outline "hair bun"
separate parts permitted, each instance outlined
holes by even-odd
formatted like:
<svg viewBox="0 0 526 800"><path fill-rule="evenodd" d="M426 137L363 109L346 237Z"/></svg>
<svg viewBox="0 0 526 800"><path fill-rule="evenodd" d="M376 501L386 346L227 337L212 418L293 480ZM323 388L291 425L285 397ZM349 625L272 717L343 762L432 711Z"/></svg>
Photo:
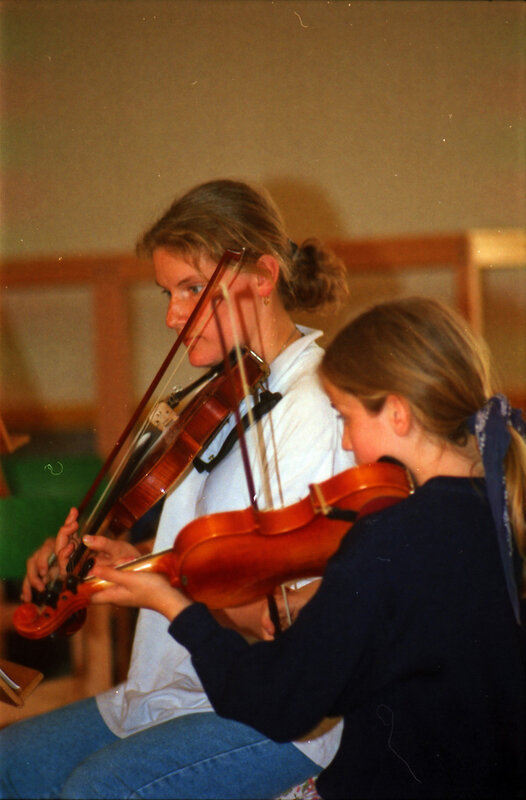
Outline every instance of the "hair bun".
<svg viewBox="0 0 526 800"><path fill-rule="evenodd" d="M338 258L317 239L309 237L299 247L290 239L291 249L291 270L287 279L280 273L279 290L287 310L310 311L318 310L322 308L333 308L341 303L347 296L347 271L342 261Z"/></svg>

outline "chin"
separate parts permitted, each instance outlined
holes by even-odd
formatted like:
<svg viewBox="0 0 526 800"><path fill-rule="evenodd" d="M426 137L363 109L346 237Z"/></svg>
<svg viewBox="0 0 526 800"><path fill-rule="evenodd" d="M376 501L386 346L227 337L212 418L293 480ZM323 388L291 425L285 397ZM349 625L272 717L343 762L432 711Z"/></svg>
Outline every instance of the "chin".
<svg viewBox="0 0 526 800"><path fill-rule="evenodd" d="M191 365L195 367L210 367L222 361L222 357L215 353L210 352L197 346L197 347L188 352L188 358Z"/></svg>

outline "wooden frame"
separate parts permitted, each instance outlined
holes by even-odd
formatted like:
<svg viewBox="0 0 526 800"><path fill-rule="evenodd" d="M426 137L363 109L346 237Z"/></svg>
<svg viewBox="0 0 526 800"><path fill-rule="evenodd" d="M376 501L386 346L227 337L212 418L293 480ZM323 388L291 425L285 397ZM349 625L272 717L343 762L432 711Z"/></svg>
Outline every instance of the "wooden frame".
<svg viewBox="0 0 526 800"><path fill-rule="evenodd" d="M140 261L130 255L99 255L83 257L38 258L26 260L4 262L1 266L2 285L4 289L52 285L84 285L93 289L92 302L95 364L96 395L99 400L95 409L65 411L66 418L75 425L87 424L86 416L92 416L92 422L97 431L97 443L100 454L107 454L126 425L133 409L129 408L132 391L130 320L128 310L128 291L134 283L153 279L151 265ZM17 418L16 413L12 417L11 426L27 425L31 420Z"/></svg>
<svg viewBox="0 0 526 800"><path fill-rule="evenodd" d="M453 268L455 275L455 287L456 305L469 321L476 332L483 332L483 307L481 281L483 271L507 268L526 268L526 229L483 230L476 229L461 233L397 237L382 239L335 241L329 244L344 261L351 272L366 271L396 271L429 267L442 268Z"/></svg>
<svg viewBox="0 0 526 800"><path fill-rule="evenodd" d="M95 408L81 411L77 421L82 422L82 414L90 416L96 428L98 449L101 455L107 454L124 428L133 409L129 407L132 396L132 361L128 293L133 284L152 279L152 266L129 255L110 254L81 257L39 258L5 262L1 267L2 285L5 289L46 285L83 284L93 289L93 319L97 402ZM328 243L345 262L350 272L393 272L426 268L454 269L456 305L478 332L483 327L483 307L480 275L485 269L526 268L526 229L504 229L499 230L474 230L450 234L401 236L377 239L332 241ZM6 414L8 425L27 427L29 421ZM70 412L74 422L78 410Z"/></svg>

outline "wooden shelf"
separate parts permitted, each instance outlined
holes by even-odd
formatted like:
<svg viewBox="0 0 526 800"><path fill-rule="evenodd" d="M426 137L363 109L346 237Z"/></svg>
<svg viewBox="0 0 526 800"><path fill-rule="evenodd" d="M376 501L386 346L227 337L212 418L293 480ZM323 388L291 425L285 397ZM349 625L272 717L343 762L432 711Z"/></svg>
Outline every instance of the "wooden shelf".
<svg viewBox="0 0 526 800"><path fill-rule="evenodd" d="M5 262L0 266L3 289L52 285L84 284L91 287L93 308L96 393L97 400L93 415L93 424L97 431L99 453L103 456L110 452L116 439L125 427L131 412L129 405L132 395L132 342L127 295L131 287L139 282L152 280L152 266L128 254L49 257ZM526 229L476 229L457 233L412 235L371 239L330 241L326 243L344 260L349 272L394 272L432 268L453 270L455 285L455 303L477 332L482 330L484 313L481 286L482 273L486 270L526 267ZM77 412L84 419L90 409L72 409L72 420ZM13 412L12 422L19 424L24 421ZM46 409L46 419L53 417L53 409Z"/></svg>
<svg viewBox="0 0 526 800"><path fill-rule="evenodd" d="M481 274L484 270L510 268L526 269L526 229L474 229L462 233L396 237L379 239L335 241L328 243L344 261L350 272L365 271L395 271L432 267L454 269L456 285L456 305L469 321L475 331L482 332L483 324L483 309L481 285Z"/></svg>

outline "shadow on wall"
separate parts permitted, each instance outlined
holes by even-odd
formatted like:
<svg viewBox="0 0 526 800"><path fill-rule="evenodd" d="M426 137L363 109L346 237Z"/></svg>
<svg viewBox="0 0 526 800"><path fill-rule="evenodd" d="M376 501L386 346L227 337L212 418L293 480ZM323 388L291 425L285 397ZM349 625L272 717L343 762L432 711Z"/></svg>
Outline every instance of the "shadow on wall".
<svg viewBox="0 0 526 800"><path fill-rule="evenodd" d="M327 195L315 182L299 180L295 177L280 177L267 178L261 182L268 190L282 212L290 238L299 243L310 237L316 237L325 243L333 240L353 238L346 229L343 217ZM335 313L333 309L321 314L294 314L295 322L324 330L324 335L319 341L324 346L356 311L376 300L393 297L400 293L402 288L400 280L393 274L366 274L361 272L349 278L350 290L348 302Z"/></svg>
<svg viewBox="0 0 526 800"><path fill-rule="evenodd" d="M299 180L293 177L277 177L268 179L263 182L282 212L291 238L297 241L313 236L318 237L323 240L349 237L344 230L344 222L340 214L326 194L316 183Z"/></svg>

